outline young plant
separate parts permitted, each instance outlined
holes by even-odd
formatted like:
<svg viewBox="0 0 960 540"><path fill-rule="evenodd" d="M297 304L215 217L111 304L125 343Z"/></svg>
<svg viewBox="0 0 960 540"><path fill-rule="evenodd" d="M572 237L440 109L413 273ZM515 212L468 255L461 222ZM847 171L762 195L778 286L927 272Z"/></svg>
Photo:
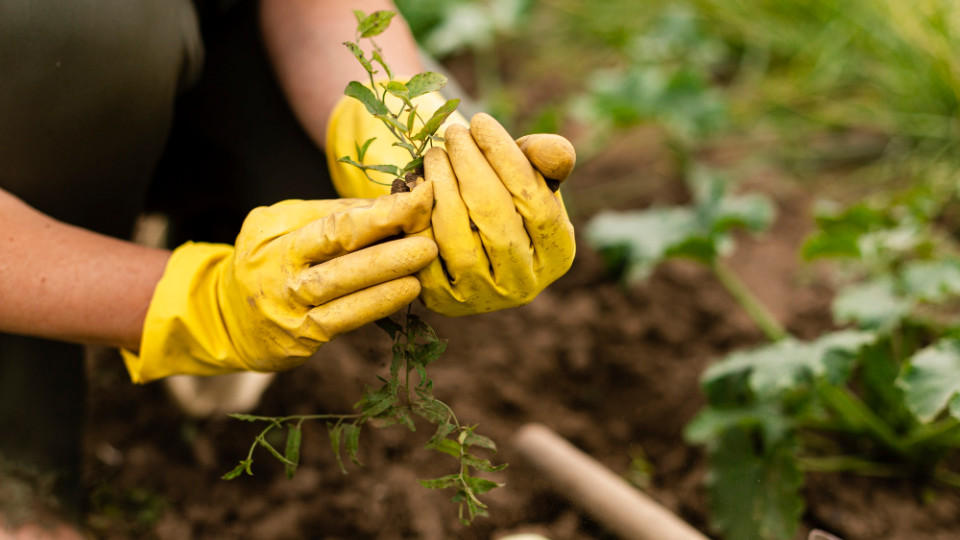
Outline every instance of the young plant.
<svg viewBox="0 0 960 540"><path fill-rule="evenodd" d="M718 245L724 244L720 217L730 215L718 198L695 197L695 207L601 216L588 226L588 241L625 261L628 277L643 276L652 265L670 256L692 257L718 272L717 276L764 330L772 343L748 351L735 351L707 369L700 380L708 405L686 426L686 439L706 446L711 465L708 480L714 528L729 539L784 539L793 537L805 504L800 492L806 471L853 473L874 476L903 476L960 488L960 474L948 466L960 447L960 324L954 314L960 298L960 259L952 242L934 232L939 210L951 194L930 195L922 188L899 200L855 205L842 211L825 211L818 216L819 231L810 237L801 252L809 259L831 257L841 264L850 283L838 291L832 311L839 328L807 342L788 335L729 270L717 266ZM667 239L652 248L648 235ZM636 227L640 219L649 229Z"/></svg>
<svg viewBox="0 0 960 540"><path fill-rule="evenodd" d="M395 189L404 189L403 185L422 175L423 154L433 143L444 141L436 133L445 120L455 111L459 104L459 99L449 99L425 120L419 113L413 99L438 90L446 86L447 78L441 74L433 72L424 72L414 75L405 82L394 79L394 74L382 56L382 51L373 39L387 29L394 13L390 11L378 11L366 16L362 11L354 10L358 25L355 41L343 42L369 75L369 86L353 80L346 87L345 94L360 101L371 115L380 120L395 139L392 145L405 149L411 158L402 168L392 164L365 164L364 159L369 148L377 137L370 138L362 144L356 143L357 160L342 156L337 160L360 168L371 182L391 186ZM394 180L389 185L370 176L369 171L376 171L394 176ZM360 45L360 39L368 39L372 48L369 58ZM378 81L376 75L380 73L375 65L381 66L387 79ZM391 110L389 101L399 101L399 109ZM396 100L388 100L390 95Z"/></svg>
<svg viewBox="0 0 960 540"><path fill-rule="evenodd" d="M376 322L393 340L389 378L378 377L382 385L368 390L354 406L356 413L278 416L230 415L238 420L267 423L251 445L246 458L222 478L229 479L252 473L253 453L260 446L283 464L289 478L294 475L299 463L303 424L307 421L325 421L334 453L342 472L347 473L343 455L358 466L361 431L367 426L382 427L402 425L415 432L414 416L436 425L434 435L426 442L426 448L453 457L458 463L455 473L419 482L428 489L452 489L461 522L468 525L478 516L487 515L486 505L477 497L503 484L476 476L475 472L496 472L504 469L507 464L495 465L474 453L475 449L497 451L493 440L475 432L475 426L463 425L449 406L434 396L432 380L428 377L427 366L439 358L447 346L429 325L409 309L399 322L387 317ZM427 72L415 75L406 82L396 81L373 38L387 29L394 12L380 11L367 15L355 9L358 26L355 41L344 43L369 74L369 87L354 80L346 86L345 95L359 100L370 114L382 121L396 141L392 144L408 150L411 159L404 167L388 164L368 164L363 161L375 137L356 145L357 159L342 157L337 160L360 168L371 182L381 183L369 174L376 171L393 175L392 191L408 191L412 182L422 175L423 152L435 141L443 141L436 133L444 120L458 107L459 99L448 100L424 122L412 99L444 87L446 79L443 75ZM285 430L287 434L283 452L271 444L267 437L273 430ZM367 38L373 46L369 58L358 43ZM399 99L399 110L390 110L388 95ZM377 81L375 63L386 73L386 80Z"/></svg>

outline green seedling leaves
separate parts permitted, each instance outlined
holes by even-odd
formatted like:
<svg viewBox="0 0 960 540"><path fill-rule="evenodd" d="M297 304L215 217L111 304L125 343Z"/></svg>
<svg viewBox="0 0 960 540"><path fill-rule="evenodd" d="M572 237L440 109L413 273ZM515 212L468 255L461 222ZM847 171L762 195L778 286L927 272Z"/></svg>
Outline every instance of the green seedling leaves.
<svg viewBox="0 0 960 540"><path fill-rule="evenodd" d="M388 79L394 79L394 74L389 66L382 57L379 50L375 49L372 53L372 57L375 62L382 66L387 75Z"/></svg>
<svg viewBox="0 0 960 540"><path fill-rule="evenodd" d="M960 295L960 261L953 259L943 259L941 260L919 261L911 261L904 266L902 273L903 285L906 295L919 301L934 303L940 303Z"/></svg>
<svg viewBox="0 0 960 540"><path fill-rule="evenodd" d="M357 162L347 157L341 157L336 161L347 163L363 170L368 171L376 171L396 176L400 176L400 170L398 167L391 165L365 165Z"/></svg>
<svg viewBox="0 0 960 540"><path fill-rule="evenodd" d="M421 141L429 137L433 136L442 124L456 109L460 103L460 99L452 99L447 101L439 108L435 112L418 133L410 138L415 141Z"/></svg>
<svg viewBox="0 0 960 540"><path fill-rule="evenodd" d="M587 223L586 241L606 255L613 266L622 266L624 279L629 283L645 279L657 265L670 258L688 258L708 265L730 248L732 241L728 233L734 229L743 228L757 233L769 227L774 215L773 205L765 198L754 194L735 196L727 194L724 182L719 178L703 173L694 173L692 180L695 198L693 206L687 207L654 208L647 210L622 212L602 211Z"/></svg>
<svg viewBox="0 0 960 540"><path fill-rule="evenodd" d="M827 334L814 342L803 342L790 338L753 350L733 353L720 362L709 367L702 377L704 389L711 400L723 400L721 394L726 387L723 383L732 378L745 378L751 392L761 399L771 399L798 386L808 385L818 378L824 378L834 384L842 384L852 369L856 354L860 348L873 342L877 338L873 332L847 330Z"/></svg>
<svg viewBox="0 0 960 540"><path fill-rule="evenodd" d="M354 13L357 18L358 22L357 32L361 38L370 38L379 35L388 28L392 18L395 16L395 12L387 10L376 11L368 16L364 16L363 12L355 9Z"/></svg>
<svg viewBox="0 0 960 540"><path fill-rule="evenodd" d="M377 72L369 60L365 56L364 52L362 50L356 43L350 42L343 42L343 45L346 46L351 53L361 64L367 72L367 73L372 75Z"/></svg>
<svg viewBox="0 0 960 540"><path fill-rule="evenodd" d="M884 276L875 280L850 286L840 291L835 298L832 307L833 315L837 322L844 324L853 322L863 328L874 329L888 329L898 322L912 310L913 303L897 294L894 279L890 276Z"/></svg>
<svg viewBox="0 0 960 540"><path fill-rule="evenodd" d="M806 240L801 250L802 256L807 260L822 258L856 258L861 256L860 240L864 235L891 227L893 223L886 213L878 209L873 208L866 204L858 204L842 209L828 203L821 203L817 208L815 218L818 230Z"/></svg>
<svg viewBox="0 0 960 540"><path fill-rule="evenodd" d="M299 425L291 424L288 429L288 434L286 443L284 456L289 463L285 465L285 469L288 479L293 477L299 464L300 453L300 449L302 438L302 431Z"/></svg>
<svg viewBox="0 0 960 540"><path fill-rule="evenodd" d="M752 431L745 429L733 429L724 432L710 453L712 468L708 481L714 526L729 540L783 539L793 537L804 508L804 502L799 492L802 482L802 475L794 455L796 448L790 441L769 446Z"/></svg>
<svg viewBox="0 0 960 540"><path fill-rule="evenodd" d="M358 466L362 466L362 464L358 457L359 445L359 439L361 431L360 427L351 423L349 424L343 424L342 429L346 453L351 461Z"/></svg>
<svg viewBox="0 0 960 540"><path fill-rule="evenodd" d="M897 386L904 391L907 408L922 422L930 422L945 410L955 418L960 419L960 339L945 338L921 350L910 359L905 369L897 381Z"/></svg>
<svg viewBox="0 0 960 540"><path fill-rule="evenodd" d="M409 92L408 97L411 99L428 93L436 91L444 87L447 82L447 78L441 74L433 72L423 72L415 75L410 78L406 85Z"/></svg>
<svg viewBox="0 0 960 540"><path fill-rule="evenodd" d="M252 459L247 459L242 461L232 470L224 474L221 478L225 480L231 480L236 478L245 473L252 476L253 475L251 467L252 465Z"/></svg>
<svg viewBox="0 0 960 540"><path fill-rule="evenodd" d="M344 91L345 95L359 100L370 114L376 117L385 116L390 113L386 106L373 92L369 87L357 81L349 82Z"/></svg>

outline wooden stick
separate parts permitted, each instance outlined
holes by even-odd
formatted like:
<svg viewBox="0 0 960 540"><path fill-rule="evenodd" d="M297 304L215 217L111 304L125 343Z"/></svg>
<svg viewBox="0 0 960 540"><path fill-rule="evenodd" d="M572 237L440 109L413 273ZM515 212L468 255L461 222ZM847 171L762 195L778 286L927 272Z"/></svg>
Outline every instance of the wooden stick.
<svg viewBox="0 0 960 540"><path fill-rule="evenodd" d="M542 472L559 491L609 529L623 538L641 540L707 540L705 536L655 501L632 487L625 481L598 462L580 451L567 441L542 424L527 424L519 429L511 441L522 457Z"/></svg>

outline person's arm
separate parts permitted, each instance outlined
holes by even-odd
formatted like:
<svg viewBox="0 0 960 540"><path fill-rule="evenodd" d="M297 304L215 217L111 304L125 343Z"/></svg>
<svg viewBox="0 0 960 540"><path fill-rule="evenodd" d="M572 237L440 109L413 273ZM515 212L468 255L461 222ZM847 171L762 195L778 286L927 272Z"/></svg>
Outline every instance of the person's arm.
<svg viewBox="0 0 960 540"><path fill-rule="evenodd" d="M264 0L261 4L261 26L265 44L279 81L298 119L317 145L322 148L326 145L326 128L333 107L342 96L347 83L353 80L367 81L367 74L342 43L355 39L356 19L352 10L361 10L368 14L380 10L397 10L390 0L366 0L347 2L336 0ZM376 38L377 44L383 49L385 57L398 79L424 71L416 44L408 27L400 16L393 18L387 31Z"/></svg>
<svg viewBox="0 0 960 540"><path fill-rule="evenodd" d="M138 245L98 234L57 221L35 210L8 192L0 189L0 331L79 343L108 345L138 350L144 318L156 285L163 273L170 252Z"/></svg>

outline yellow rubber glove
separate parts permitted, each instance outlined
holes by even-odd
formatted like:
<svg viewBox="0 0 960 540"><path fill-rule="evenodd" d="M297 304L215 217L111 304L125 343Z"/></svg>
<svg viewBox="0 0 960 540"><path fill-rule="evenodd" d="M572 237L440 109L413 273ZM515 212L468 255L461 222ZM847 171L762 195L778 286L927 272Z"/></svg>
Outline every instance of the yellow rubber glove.
<svg viewBox="0 0 960 540"><path fill-rule="evenodd" d="M531 160L561 180L569 173L575 160L572 144L557 136L533 136L515 141L499 123L488 115L481 113L471 118L470 129L455 124L445 130L446 150L432 147L425 156L424 166L427 182L433 184L435 203L432 219L432 234L439 248L440 257L417 274L422 286L421 299L429 309L450 316L487 312L526 304L570 268L575 254L574 231L560 196L549 188L542 175L531 164Z"/></svg>
<svg viewBox="0 0 960 540"><path fill-rule="evenodd" d="M363 163L374 165L390 164L402 167L411 160L410 154L401 147L393 146L396 139L380 120L371 115L360 101L351 97L344 96L338 101L333 110L327 127L326 154L332 181L340 197L357 198L371 198L390 193L393 176L372 170L369 175L381 183L371 182L360 169L349 164L336 161L341 157L357 158L356 146L361 145L373 136L377 138L367 150ZM420 117L429 119L447 100L438 92L433 92L412 99ZM468 122L455 110L447 119L443 126L458 124L466 126ZM402 103L398 98L388 95L387 106L394 111L398 111ZM422 128L422 123L418 118L414 129Z"/></svg>
<svg viewBox="0 0 960 540"><path fill-rule="evenodd" d="M211 375L240 371L281 371L300 365L325 343L342 334L389 315L414 300L421 290L418 280L411 275L436 258L437 248L432 239L414 236L378 243L397 234L419 232L428 228L433 197L429 181L410 192L384 196L374 200L287 201L254 210L247 216L235 246L189 243L175 250L155 291L147 313L139 355L124 351L124 357L133 382L141 383L176 374Z"/></svg>

